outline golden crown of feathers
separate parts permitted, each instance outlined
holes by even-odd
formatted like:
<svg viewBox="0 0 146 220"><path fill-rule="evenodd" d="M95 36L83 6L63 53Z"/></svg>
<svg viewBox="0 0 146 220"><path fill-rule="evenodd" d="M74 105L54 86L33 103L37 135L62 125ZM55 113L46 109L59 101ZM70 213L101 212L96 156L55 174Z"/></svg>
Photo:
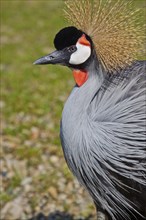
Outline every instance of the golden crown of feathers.
<svg viewBox="0 0 146 220"><path fill-rule="evenodd" d="M120 67L122 68L131 63L138 55L144 51L145 37L145 26L143 17L141 17L143 14L141 9L136 9L133 5L133 1L127 0L72 0L68 0L64 2L66 6L64 10L65 16L71 24L89 35L92 39L96 50L97 56L100 61L106 70L111 71L116 70Z"/></svg>

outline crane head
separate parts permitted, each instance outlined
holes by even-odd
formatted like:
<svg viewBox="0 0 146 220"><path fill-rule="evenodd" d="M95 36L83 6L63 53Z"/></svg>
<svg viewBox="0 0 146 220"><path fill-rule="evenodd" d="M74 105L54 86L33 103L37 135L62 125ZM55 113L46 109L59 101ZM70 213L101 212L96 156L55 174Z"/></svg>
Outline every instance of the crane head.
<svg viewBox="0 0 146 220"><path fill-rule="evenodd" d="M76 69L82 69L83 66L86 66L87 63L90 59L92 53L92 49L93 45L91 38L86 34L80 30L72 26L61 29L56 35L54 41L54 45L56 49L55 51L47 55L40 58L33 63L36 64L41 64L39 65L46 64L59 64L67 66Z"/></svg>

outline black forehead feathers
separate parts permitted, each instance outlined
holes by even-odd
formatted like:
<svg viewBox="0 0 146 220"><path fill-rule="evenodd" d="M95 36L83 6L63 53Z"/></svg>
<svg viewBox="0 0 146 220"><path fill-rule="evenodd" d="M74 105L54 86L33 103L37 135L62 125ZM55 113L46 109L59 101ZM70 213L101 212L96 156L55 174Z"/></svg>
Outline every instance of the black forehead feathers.
<svg viewBox="0 0 146 220"><path fill-rule="evenodd" d="M60 30L56 35L54 41L54 45L57 50L62 50L62 49L72 45L75 45L79 38L82 36L83 32L72 26L68 27L67 27Z"/></svg>

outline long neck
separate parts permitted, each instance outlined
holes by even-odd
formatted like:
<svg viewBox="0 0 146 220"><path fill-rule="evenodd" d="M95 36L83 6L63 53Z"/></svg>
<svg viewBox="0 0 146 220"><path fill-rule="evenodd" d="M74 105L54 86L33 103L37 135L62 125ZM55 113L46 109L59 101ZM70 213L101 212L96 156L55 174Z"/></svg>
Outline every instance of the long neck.
<svg viewBox="0 0 146 220"><path fill-rule="evenodd" d="M103 82L104 78L104 73L98 62L97 57L96 59L96 54L91 55L93 56L90 62L86 68L86 70L88 73L88 79L81 87L77 87L75 86L67 101L65 105L63 114L65 114L69 116L70 115L77 117L81 117L81 116L87 109L91 101L100 88Z"/></svg>

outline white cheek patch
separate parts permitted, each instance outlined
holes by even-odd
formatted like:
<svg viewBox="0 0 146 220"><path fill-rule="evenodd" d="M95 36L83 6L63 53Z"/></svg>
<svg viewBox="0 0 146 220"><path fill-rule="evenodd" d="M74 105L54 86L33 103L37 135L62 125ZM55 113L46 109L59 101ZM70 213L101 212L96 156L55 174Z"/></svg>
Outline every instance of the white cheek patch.
<svg viewBox="0 0 146 220"><path fill-rule="evenodd" d="M77 43L76 45L77 49L71 56L69 62L70 64L77 65L84 63L90 56L91 54L91 50L90 46L82 45L84 44Z"/></svg>

